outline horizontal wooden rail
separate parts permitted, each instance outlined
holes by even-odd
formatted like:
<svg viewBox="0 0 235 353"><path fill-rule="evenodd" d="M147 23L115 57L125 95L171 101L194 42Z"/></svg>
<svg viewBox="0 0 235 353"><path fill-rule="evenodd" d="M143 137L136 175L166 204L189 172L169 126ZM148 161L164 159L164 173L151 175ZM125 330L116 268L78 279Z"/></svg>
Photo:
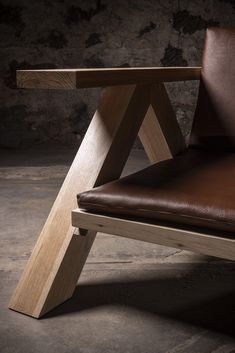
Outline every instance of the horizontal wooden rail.
<svg viewBox="0 0 235 353"><path fill-rule="evenodd" d="M207 232L193 231L168 227L159 225L109 216L102 215L86 212L80 209L76 209L72 211L72 224L74 227L96 231L125 237L166 246L188 250L203 254L231 260L235 260L235 238L221 235L221 236L214 235Z"/></svg>
<svg viewBox="0 0 235 353"><path fill-rule="evenodd" d="M177 81L194 80L198 80L200 77L201 67L145 67L143 68L112 68L90 69L75 69L25 70L17 70L17 86L20 88L54 89L70 89L94 87L103 87L116 85L135 84L140 84Z"/></svg>

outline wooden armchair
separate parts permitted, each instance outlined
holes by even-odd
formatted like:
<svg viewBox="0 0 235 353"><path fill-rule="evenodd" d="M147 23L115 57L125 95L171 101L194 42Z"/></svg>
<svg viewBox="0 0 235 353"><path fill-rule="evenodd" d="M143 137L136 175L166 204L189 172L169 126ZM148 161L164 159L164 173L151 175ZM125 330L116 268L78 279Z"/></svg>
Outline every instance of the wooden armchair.
<svg viewBox="0 0 235 353"><path fill-rule="evenodd" d="M95 114L84 139L50 213L29 261L10 302L10 308L35 317L39 317L72 296L77 281L97 232L103 232L145 241L194 251L235 261L235 102L234 98L235 80L234 56L235 52L235 29L209 29L207 33L202 68L138 68L66 70L34 70L18 72L18 86L24 88L55 88L72 89L85 87L106 86L101 102ZM186 146L176 120L163 83L165 81L193 80L200 78L199 96L189 146ZM148 168L129 176L119 179L121 173L137 134L138 134L152 165ZM79 208L71 211L76 207L76 197L77 192ZM72 212L72 224L76 229L71 226L70 212Z"/></svg>

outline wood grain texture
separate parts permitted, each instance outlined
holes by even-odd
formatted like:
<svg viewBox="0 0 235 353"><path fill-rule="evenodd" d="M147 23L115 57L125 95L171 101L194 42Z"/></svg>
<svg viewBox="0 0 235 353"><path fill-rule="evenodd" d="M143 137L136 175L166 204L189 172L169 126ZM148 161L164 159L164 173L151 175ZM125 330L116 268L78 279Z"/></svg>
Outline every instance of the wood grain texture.
<svg viewBox="0 0 235 353"><path fill-rule="evenodd" d="M198 80L200 77L201 67L146 67L144 68L117 68L85 69L67 69L35 70L17 70L17 86L20 88L56 89L70 89L94 87L102 87L128 84L150 84L163 81L168 82L173 81Z"/></svg>
<svg viewBox="0 0 235 353"><path fill-rule="evenodd" d="M53 71L49 70L17 70L16 76L17 84L17 88L23 88L34 89L32 88L41 89L76 89L76 71L68 70L57 70Z"/></svg>
<svg viewBox="0 0 235 353"><path fill-rule="evenodd" d="M130 220L102 215L94 214L86 212L80 209L75 209L72 213L72 224L79 228L88 229L130 238L156 244L168 246L192 251L207 255L213 256L230 260L235 260L235 239L234 234L230 237L221 234L221 236L210 234L209 231L205 233L157 225L156 224L144 223L140 221Z"/></svg>
<svg viewBox="0 0 235 353"><path fill-rule="evenodd" d="M111 87L106 89L101 102L92 120L87 132L62 186L36 244L28 263L9 304L10 308L34 317L39 317L64 301L71 297L95 236L95 231L88 232L85 237L76 234L71 226L71 210L76 207L76 194L119 177L122 171L141 124L149 105L151 87L142 85L125 85L127 86Z"/></svg>
<svg viewBox="0 0 235 353"><path fill-rule="evenodd" d="M151 163L156 163L168 159L173 158L167 142L163 133L162 132L160 124L154 111L152 105L150 105L145 117L138 135L146 153Z"/></svg>
<svg viewBox="0 0 235 353"><path fill-rule="evenodd" d="M186 148L185 140L183 136L178 123L173 109L166 90L164 84L160 83L153 86L151 93L151 104L158 120L160 126L163 134L167 142L170 151L173 156L180 152Z"/></svg>
<svg viewBox="0 0 235 353"><path fill-rule="evenodd" d="M150 101L151 103L148 110L139 132L139 138L143 145L149 159L153 164L170 158L186 148L185 141L179 126L166 90L163 83L152 85Z"/></svg>

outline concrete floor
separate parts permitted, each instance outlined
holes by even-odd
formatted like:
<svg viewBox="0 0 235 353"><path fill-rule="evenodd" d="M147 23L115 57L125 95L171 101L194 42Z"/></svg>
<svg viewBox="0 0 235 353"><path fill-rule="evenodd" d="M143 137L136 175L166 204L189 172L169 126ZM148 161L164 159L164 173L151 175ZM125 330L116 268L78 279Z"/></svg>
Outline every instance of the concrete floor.
<svg viewBox="0 0 235 353"><path fill-rule="evenodd" d="M53 311L43 319L36 320L6 309L9 299L16 284L63 179L74 153L65 149L43 148L39 147L31 151L23 152L0 151L0 188L1 222L0 273L1 277L0 298L0 353L61 353L107 353L111 352L134 353L235 353L235 263L198 255L183 251L102 234L98 235L81 277L73 298ZM148 164L143 153L134 151L129 161L125 172L133 171Z"/></svg>

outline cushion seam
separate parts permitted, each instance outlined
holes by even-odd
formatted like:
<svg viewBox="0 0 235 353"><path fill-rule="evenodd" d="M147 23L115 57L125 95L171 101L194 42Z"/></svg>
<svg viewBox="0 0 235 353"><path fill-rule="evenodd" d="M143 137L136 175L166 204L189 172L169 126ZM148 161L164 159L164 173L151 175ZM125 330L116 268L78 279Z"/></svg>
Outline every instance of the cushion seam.
<svg viewBox="0 0 235 353"><path fill-rule="evenodd" d="M146 211L155 213L166 214L177 216L187 217L187 218L203 220L211 222L220 223L224 223L230 225L235 225L235 222L229 222L221 220L222 221L209 218L201 217L197 216L185 215L187 214L173 212L148 209L140 208L129 208L129 210L142 211L146 212ZM98 203L80 202L84 204L83 205L82 207L87 205L90 206L94 205L99 207L102 208L107 209L108 207L108 206L97 204ZM112 209L128 209L125 207L115 206L114 208L112 205Z"/></svg>

